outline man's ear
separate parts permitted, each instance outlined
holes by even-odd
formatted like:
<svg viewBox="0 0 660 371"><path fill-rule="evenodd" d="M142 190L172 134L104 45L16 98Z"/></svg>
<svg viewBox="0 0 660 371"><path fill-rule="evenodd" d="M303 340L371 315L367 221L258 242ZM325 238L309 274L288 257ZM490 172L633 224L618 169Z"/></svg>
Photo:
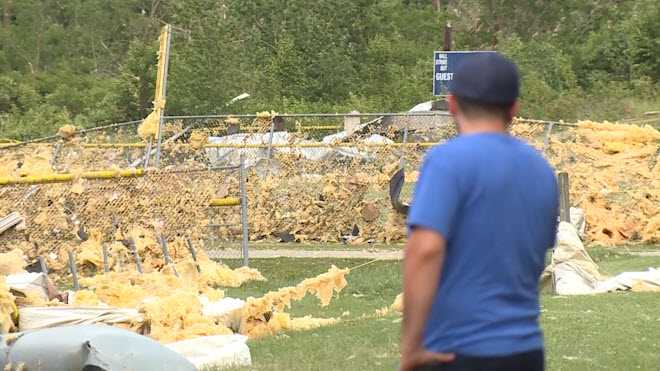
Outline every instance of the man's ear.
<svg viewBox="0 0 660 371"><path fill-rule="evenodd" d="M454 116L456 116L458 112L458 104L455 97L456 96L450 95L447 98L448 108L449 112Z"/></svg>

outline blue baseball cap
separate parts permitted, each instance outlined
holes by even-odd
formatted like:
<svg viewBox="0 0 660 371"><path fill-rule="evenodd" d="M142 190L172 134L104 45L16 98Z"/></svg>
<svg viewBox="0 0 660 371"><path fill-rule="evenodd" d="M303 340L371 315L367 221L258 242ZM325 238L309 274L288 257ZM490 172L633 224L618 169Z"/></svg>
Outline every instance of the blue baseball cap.
<svg viewBox="0 0 660 371"><path fill-rule="evenodd" d="M519 74L516 65L510 60L498 53L492 52L473 56L463 61L457 68L449 85L449 92L456 96L487 104L507 104L512 103L519 97Z"/></svg>

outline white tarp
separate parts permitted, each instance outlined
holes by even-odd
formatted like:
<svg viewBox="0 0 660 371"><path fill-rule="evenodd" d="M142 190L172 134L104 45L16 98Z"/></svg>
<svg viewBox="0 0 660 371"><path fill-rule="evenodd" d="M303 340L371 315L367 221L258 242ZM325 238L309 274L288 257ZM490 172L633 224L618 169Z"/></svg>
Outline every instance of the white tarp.
<svg viewBox="0 0 660 371"><path fill-rule="evenodd" d="M547 267L546 271L552 274L555 292L560 295L576 295L601 293L615 291L649 291L660 292L660 269L651 268L644 272L625 272L611 278L607 278L600 273L597 265L587 253L579 237L577 228L572 223L562 222L558 225L557 244L553 252L551 264Z"/></svg>
<svg viewBox="0 0 660 371"><path fill-rule="evenodd" d="M47 276L43 273L31 273L25 272L23 273L17 273L6 276L6 282L10 289L27 297L38 297L44 301L48 301L48 289Z"/></svg>
<svg viewBox="0 0 660 371"><path fill-rule="evenodd" d="M75 307L64 306L60 307L23 307L19 309L19 330L23 331L73 325L88 325L101 323L109 325L139 323L143 322L143 317L136 309L128 308L94 307Z"/></svg>
<svg viewBox="0 0 660 371"><path fill-rule="evenodd" d="M166 344L165 346L183 356L200 370L233 367L251 365L251 357L249 348L246 343L248 338L245 335L229 335L207 336Z"/></svg>
<svg viewBox="0 0 660 371"><path fill-rule="evenodd" d="M577 229L573 224L565 222L560 222L558 226L557 237L557 243L553 252L551 264L549 269L553 274L555 293L562 295L568 295L585 294L593 292L597 283L603 279L596 264L587 253L582 242L579 237Z"/></svg>
<svg viewBox="0 0 660 371"><path fill-rule="evenodd" d="M289 154L297 154L306 159L316 161L325 161L333 159L343 159L358 158L369 159L369 154L352 146L341 147L339 143L348 137L347 132L344 131L324 137L320 143L338 145L334 147L280 147L286 144L318 144L319 142L298 138L287 132L273 132L272 144L277 145L272 148L273 153L277 152ZM224 166L237 165L240 161L241 152L245 154L247 167L255 166L260 159L268 158L268 151L267 147L259 148L216 148L210 147L205 150L210 162L215 166ZM241 133L220 137L209 137L208 142L212 144L227 144L268 145L270 133ZM361 143L378 144L393 143L391 139L375 134L361 141Z"/></svg>
<svg viewBox="0 0 660 371"><path fill-rule="evenodd" d="M418 104L413 107L413 108L408 111L410 112L420 112L431 111L433 108L433 101L427 101Z"/></svg>
<svg viewBox="0 0 660 371"><path fill-rule="evenodd" d="M625 291L654 292L660 292L660 267L658 268L651 268L647 271L641 272L625 272L598 283L595 292Z"/></svg>
<svg viewBox="0 0 660 371"><path fill-rule="evenodd" d="M224 325L227 327L237 331L239 329L241 321L242 311L245 305L245 301L233 298L224 298L217 301L209 301L205 296L200 296L200 301L202 305L202 311L204 316L212 318L219 323Z"/></svg>
<svg viewBox="0 0 660 371"><path fill-rule="evenodd" d="M580 208L572 207L570 209L570 222L574 225L578 232L578 234L581 239L584 238L586 230L586 223L584 210Z"/></svg>

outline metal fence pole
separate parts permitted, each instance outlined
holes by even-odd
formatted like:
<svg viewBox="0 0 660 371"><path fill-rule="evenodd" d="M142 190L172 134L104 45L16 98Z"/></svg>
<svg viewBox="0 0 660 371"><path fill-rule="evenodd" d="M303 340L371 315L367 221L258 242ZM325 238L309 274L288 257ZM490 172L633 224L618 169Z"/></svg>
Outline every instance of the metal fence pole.
<svg viewBox="0 0 660 371"><path fill-rule="evenodd" d="M272 148L274 131L275 123L273 119L271 117L271 122L269 138L269 142L267 152L267 158L270 159L272 158Z"/></svg>
<svg viewBox="0 0 660 371"><path fill-rule="evenodd" d="M248 222L247 214L248 210L247 205L246 177L245 160L245 155L243 152L240 156L240 166L239 170L240 176L240 182L241 213L242 235L242 243L243 265L248 267L249 263L248 240L249 239Z"/></svg>
<svg viewBox="0 0 660 371"><path fill-rule="evenodd" d="M404 123L404 130L402 142L403 144L407 143L408 137L408 122ZM405 167L405 148L402 148L401 153L400 163L400 167L403 168Z"/></svg>
<svg viewBox="0 0 660 371"><path fill-rule="evenodd" d="M146 169L147 169L149 164L149 160L151 156L152 146L152 139L149 139L147 145L144 158L143 168Z"/></svg>
<svg viewBox="0 0 660 371"><path fill-rule="evenodd" d="M545 134L544 143L544 147L543 151L544 153L548 150L550 143L551 134L554 126L554 122L549 122L551 123L547 124L547 129Z"/></svg>
<svg viewBox="0 0 660 371"><path fill-rule="evenodd" d="M560 206L560 221L565 222L570 222L570 213L569 182L569 178L568 173L564 172L560 172L558 175L558 181L560 196L559 204Z"/></svg>
<svg viewBox="0 0 660 371"><path fill-rule="evenodd" d="M62 141L56 143L53 149L53 151L51 159L51 166L52 170L56 170L58 163L59 157L63 146Z"/></svg>
<svg viewBox="0 0 660 371"><path fill-rule="evenodd" d="M121 253L118 253L116 257L115 270L117 272L121 272L122 270L122 257Z"/></svg>
<svg viewBox="0 0 660 371"><path fill-rule="evenodd" d="M73 284L73 290L77 291L78 290L80 289L75 261L75 253L69 249L68 254L68 260L70 272L72 276Z"/></svg>
<svg viewBox="0 0 660 371"><path fill-rule="evenodd" d="M138 273L142 274L143 273L141 261L135 242L132 237L128 239L129 249L133 255L135 260L136 270L137 268Z"/></svg>
<svg viewBox="0 0 660 371"><path fill-rule="evenodd" d="M169 254L167 243L167 239L162 234L158 234L157 238L158 238L163 254L166 265L170 266L173 272L176 277L180 277L176 269L176 267L174 263Z"/></svg>
<svg viewBox="0 0 660 371"><path fill-rule="evenodd" d="M43 273L47 275L49 274L46 262L43 256L39 256L38 259L40 266L42 274Z"/></svg>
<svg viewBox="0 0 660 371"><path fill-rule="evenodd" d="M109 257L108 255L109 253L107 244L104 243L102 246L103 264L103 269L104 273L108 273L109 271Z"/></svg>

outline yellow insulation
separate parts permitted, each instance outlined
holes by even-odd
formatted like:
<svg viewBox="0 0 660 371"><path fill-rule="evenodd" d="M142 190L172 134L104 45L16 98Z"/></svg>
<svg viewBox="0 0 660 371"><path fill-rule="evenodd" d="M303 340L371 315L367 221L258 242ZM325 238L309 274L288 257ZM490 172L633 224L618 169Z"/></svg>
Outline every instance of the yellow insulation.
<svg viewBox="0 0 660 371"><path fill-rule="evenodd" d="M277 313L282 314L285 309L290 307L292 301L299 301L309 293L314 294L319 299L321 306L328 306L335 292L339 293L347 284L345 276L349 273L349 269L340 269L333 265L328 271L315 277L304 280L294 287L285 287L278 290L269 292L259 298L249 297L243 310L241 332L252 338L257 338L273 334L296 325L287 324L288 317L277 317ZM305 326L311 328L334 323L338 320L328 319L315 321L310 319ZM304 328L303 321L299 320L297 324ZM274 315L267 318L269 313ZM281 319L285 321L283 326Z"/></svg>

